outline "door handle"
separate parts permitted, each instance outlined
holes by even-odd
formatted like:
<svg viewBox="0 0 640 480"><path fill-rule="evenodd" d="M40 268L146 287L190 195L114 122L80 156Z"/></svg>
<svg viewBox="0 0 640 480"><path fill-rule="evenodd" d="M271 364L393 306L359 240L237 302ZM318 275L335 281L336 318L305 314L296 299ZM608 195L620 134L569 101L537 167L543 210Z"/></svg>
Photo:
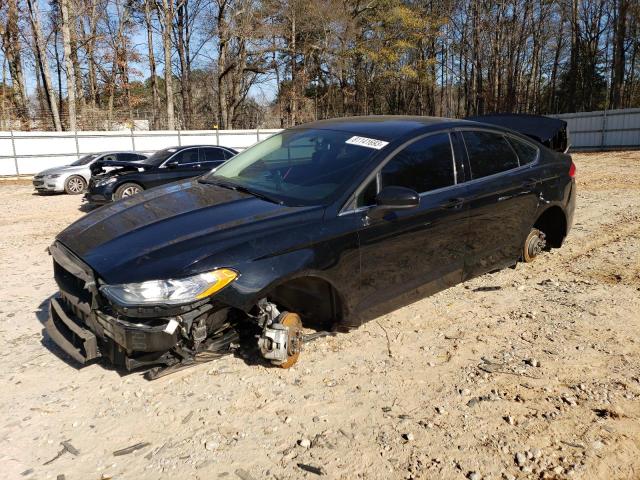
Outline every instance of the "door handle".
<svg viewBox="0 0 640 480"><path fill-rule="evenodd" d="M464 198L460 197L456 197L448 200L441 204L440 207L448 209L461 207L465 200Z"/></svg>

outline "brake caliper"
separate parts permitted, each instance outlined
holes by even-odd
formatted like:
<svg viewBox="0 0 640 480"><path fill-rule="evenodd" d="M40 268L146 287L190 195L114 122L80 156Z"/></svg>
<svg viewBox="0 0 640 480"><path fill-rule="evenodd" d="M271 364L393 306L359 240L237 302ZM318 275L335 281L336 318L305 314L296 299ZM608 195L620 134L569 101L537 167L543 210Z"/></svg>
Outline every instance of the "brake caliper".
<svg viewBox="0 0 640 480"><path fill-rule="evenodd" d="M262 333L258 338L258 346L263 356L274 364L287 369L297 362L300 353L302 349L303 339L302 323L300 318L297 314L290 312L280 312L274 304L263 299L258 303L259 313L258 322L262 329Z"/></svg>

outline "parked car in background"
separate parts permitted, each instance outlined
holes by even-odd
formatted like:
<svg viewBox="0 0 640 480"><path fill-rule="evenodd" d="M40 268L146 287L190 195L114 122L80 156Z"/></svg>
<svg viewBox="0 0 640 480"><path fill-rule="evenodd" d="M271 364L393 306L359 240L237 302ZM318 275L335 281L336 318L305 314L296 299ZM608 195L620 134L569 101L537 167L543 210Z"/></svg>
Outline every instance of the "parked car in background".
<svg viewBox="0 0 640 480"><path fill-rule="evenodd" d="M135 163L112 161L102 161L94 163L91 168L92 176L85 198L89 203L102 204L137 194L144 190L168 183L198 176L211 171L239 152L228 147L205 145L192 146L172 147L158 151L144 161ZM108 166L112 171L105 171Z"/></svg>
<svg viewBox="0 0 640 480"><path fill-rule="evenodd" d="M97 161L119 161L134 162L146 159L146 155L133 152L104 152L85 155L69 165L50 168L40 172L33 177L33 183L34 187L39 193L52 192L65 192L68 194L79 194L85 191L89 182L91 175L90 167Z"/></svg>
<svg viewBox="0 0 640 480"><path fill-rule="evenodd" d="M303 325L322 330L353 328L401 306L484 273L533 260L542 251L561 246L572 224L576 198L575 166L570 156L550 149L519 132L484 123L425 117L381 117L346 118L316 122L287 129L246 150L209 174L127 198L86 215L60 233L49 250L54 260L54 274L61 293L52 299L46 330L54 341L81 363L103 356L126 370L153 366L151 378L228 353L239 337L277 366L289 367L297 361L303 342L316 337L303 335ZM548 125L540 119L540 130Z"/></svg>

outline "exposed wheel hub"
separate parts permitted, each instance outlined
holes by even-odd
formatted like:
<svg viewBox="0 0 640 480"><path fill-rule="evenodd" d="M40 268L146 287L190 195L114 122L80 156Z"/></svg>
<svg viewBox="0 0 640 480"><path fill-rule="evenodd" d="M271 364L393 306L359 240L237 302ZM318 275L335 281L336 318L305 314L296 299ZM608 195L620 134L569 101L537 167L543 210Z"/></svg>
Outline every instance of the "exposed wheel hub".
<svg viewBox="0 0 640 480"><path fill-rule="evenodd" d="M302 322L300 318L296 313L288 312L279 312L276 306L267 302L260 305L263 313L262 321L263 325L262 335L258 337L258 346L263 357L282 368L288 368L294 365L297 361L301 352L304 339L303 337Z"/></svg>
<svg viewBox="0 0 640 480"><path fill-rule="evenodd" d="M545 249L546 245L546 238L544 233L536 229L532 230L527 239L524 250L524 259L526 262L530 262L541 253Z"/></svg>

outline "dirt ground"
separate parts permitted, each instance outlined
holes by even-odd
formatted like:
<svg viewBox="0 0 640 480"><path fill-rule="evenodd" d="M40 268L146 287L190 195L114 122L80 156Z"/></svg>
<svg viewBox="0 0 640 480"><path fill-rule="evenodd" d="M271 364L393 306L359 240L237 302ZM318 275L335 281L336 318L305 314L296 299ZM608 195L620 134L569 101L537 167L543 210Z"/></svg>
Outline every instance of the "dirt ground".
<svg viewBox="0 0 640 480"><path fill-rule="evenodd" d="M138 373L123 376L100 363L76 370L41 333L48 299L56 291L50 259L45 250L59 231L81 215L80 198L62 195L36 196L28 183L0 183L0 386L0 477L11 479L54 479L63 473L66 480L189 478L265 479L332 478L403 479L640 478L640 152L574 154L579 188L575 224L563 248L544 255L533 263L483 276L387 315L353 332L317 340L308 346L297 366L289 371L250 365L232 356L149 382ZM115 451L141 443L143 448L116 456Z"/></svg>

